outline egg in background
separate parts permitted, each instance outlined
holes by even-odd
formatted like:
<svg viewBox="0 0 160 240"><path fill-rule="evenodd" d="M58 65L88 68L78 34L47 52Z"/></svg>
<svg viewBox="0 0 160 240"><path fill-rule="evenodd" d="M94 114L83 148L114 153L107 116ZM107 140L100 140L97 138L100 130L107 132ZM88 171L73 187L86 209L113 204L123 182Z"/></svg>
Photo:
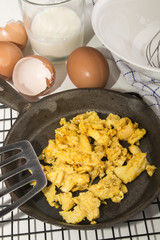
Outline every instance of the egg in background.
<svg viewBox="0 0 160 240"><path fill-rule="evenodd" d="M11 79L14 67L18 60L19 61L23 56L23 52L22 52L25 47L27 43L28 39L23 23L19 21L10 20L4 27L0 27L0 74L1 78L6 79L4 80Z"/></svg>
<svg viewBox="0 0 160 240"><path fill-rule="evenodd" d="M10 42L4 41L6 42L0 42L0 76L5 80L12 77L13 70L15 65L23 56L23 54L20 48L16 45Z"/></svg>
<svg viewBox="0 0 160 240"><path fill-rule="evenodd" d="M104 88L108 81L109 77L109 67L108 63L102 53L93 47L85 46L86 47L82 47L78 48L71 53L68 59L67 64L67 72L71 80L76 87L81 88Z"/></svg>

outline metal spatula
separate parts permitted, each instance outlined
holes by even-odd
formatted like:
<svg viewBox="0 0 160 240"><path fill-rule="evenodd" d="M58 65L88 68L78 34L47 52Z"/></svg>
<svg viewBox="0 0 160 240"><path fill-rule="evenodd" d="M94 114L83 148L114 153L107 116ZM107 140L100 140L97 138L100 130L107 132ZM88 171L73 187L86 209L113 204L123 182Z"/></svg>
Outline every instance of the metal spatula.
<svg viewBox="0 0 160 240"><path fill-rule="evenodd" d="M10 156L4 160L0 162L0 169L7 166L7 165L12 163L12 164L16 161L20 159L23 159L24 164L22 164L16 168L4 174L4 175L0 174L0 182L4 181L12 177L12 178L17 174L22 173L27 170L30 172L29 176L24 177L24 179L23 179L9 187L4 189L5 190L0 190L0 197L2 197L7 194L12 192L34 181L37 183L34 186L30 187L28 191L23 196L18 199L13 203L4 207L0 212L0 217L2 217L16 208L20 206L26 202L38 193L43 188L46 186L47 182L46 178L42 169L40 163L32 146L30 142L26 140L22 140L24 141L17 142L0 148L0 155L14 150L15 154Z"/></svg>

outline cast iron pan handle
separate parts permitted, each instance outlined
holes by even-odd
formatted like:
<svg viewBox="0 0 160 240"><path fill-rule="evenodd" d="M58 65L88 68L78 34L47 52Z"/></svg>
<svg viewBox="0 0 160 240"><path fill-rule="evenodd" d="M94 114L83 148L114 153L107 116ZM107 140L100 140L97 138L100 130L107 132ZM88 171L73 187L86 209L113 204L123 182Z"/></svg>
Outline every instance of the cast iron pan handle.
<svg viewBox="0 0 160 240"><path fill-rule="evenodd" d="M28 108L32 105L28 102L6 81L0 78L0 102L5 105L19 112L21 112L28 109Z"/></svg>

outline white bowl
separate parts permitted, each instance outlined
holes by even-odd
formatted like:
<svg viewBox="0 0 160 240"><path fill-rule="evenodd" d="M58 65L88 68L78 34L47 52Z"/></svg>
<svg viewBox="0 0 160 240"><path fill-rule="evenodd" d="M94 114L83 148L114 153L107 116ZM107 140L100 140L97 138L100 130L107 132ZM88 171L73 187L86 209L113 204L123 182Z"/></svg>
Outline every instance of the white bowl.
<svg viewBox="0 0 160 240"><path fill-rule="evenodd" d="M134 69L152 78L160 80L160 69L153 67L149 66L146 56L146 47L155 34L160 30L160 0L98 0L95 5L92 14L92 25L95 33L99 39L105 46L108 49L114 54L123 60ZM160 40L160 34L159 37Z"/></svg>

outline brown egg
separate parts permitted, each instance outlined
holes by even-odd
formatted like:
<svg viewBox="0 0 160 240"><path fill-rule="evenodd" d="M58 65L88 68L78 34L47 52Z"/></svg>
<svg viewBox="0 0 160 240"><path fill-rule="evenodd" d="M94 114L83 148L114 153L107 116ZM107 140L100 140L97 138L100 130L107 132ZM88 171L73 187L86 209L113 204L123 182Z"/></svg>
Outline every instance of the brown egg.
<svg viewBox="0 0 160 240"><path fill-rule="evenodd" d="M11 42L15 44L23 50L26 45L28 38L26 33L25 28L22 22L18 21L17 22L11 21L13 22L9 22L4 28L0 27L0 41L7 41Z"/></svg>
<svg viewBox="0 0 160 240"><path fill-rule="evenodd" d="M15 65L23 56L22 52L19 47L18 47L14 44L10 42L0 42L0 73L1 77L5 79L8 78L12 77L13 70Z"/></svg>
<svg viewBox="0 0 160 240"><path fill-rule="evenodd" d="M97 49L90 47L80 47L73 51L69 57L67 63L67 71L70 78L74 85L78 87L79 88L101 88L105 87L109 77L109 67L107 62L104 56Z"/></svg>

